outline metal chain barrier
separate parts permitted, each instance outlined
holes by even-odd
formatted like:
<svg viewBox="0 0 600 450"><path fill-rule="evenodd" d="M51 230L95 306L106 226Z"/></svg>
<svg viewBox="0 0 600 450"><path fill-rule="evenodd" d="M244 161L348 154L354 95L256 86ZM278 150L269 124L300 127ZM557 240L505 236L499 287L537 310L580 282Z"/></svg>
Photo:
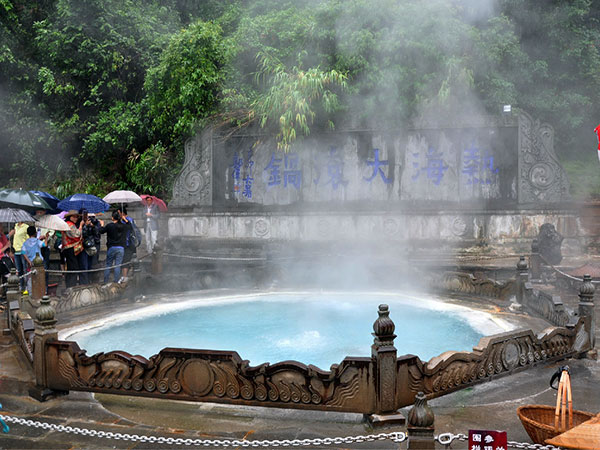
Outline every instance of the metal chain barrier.
<svg viewBox="0 0 600 450"><path fill-rule="evenodd" d="M34 269L20 276L18 276L19 280L27 277L32 275L36 273L37 271ZM8 282L6 283L0 284L0 288L6 287L10 284Z"/></svg>
<svg viewBox="0 0 600 450"><path fill-rule="evenodd" d="M513 441L507 441L507 447L512 448L532 450L561 450L561 448L550 445L538 444L524 443ZM468 441L468 436L464 434L454 434L449 432L447 433L443 433L435 437L436 441L447 448L449 448L449 445L455 440L464 441Z"/></svg>
<svg viewBox="0 0 600 450"><path fill-rule="evenodd" d="M401 443L407 439L406 433L402 432L381 433L377 434L327 438L280 440L250 440L228 439L204 439L176 438L157 436L149 436L105 431L60 425L32 420L0 414L1 418L7 422L47 430L87 436L114 439L127 441L158 444L213 447L265 447L269 448L278 447L321 446L361 443L386 440L390 440L396 443Z"/></svg>

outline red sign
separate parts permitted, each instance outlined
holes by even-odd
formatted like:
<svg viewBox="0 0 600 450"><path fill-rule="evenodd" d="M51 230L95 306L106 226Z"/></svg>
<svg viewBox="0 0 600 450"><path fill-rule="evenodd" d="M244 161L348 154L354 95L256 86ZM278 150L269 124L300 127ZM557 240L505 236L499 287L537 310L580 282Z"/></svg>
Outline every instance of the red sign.
<svg viewBox="0 0 600 450"><path fill-rule="evenodd" d="M506 431L476 430L469 430L469 443L468 450L507 450L507 435Z"/></svg>

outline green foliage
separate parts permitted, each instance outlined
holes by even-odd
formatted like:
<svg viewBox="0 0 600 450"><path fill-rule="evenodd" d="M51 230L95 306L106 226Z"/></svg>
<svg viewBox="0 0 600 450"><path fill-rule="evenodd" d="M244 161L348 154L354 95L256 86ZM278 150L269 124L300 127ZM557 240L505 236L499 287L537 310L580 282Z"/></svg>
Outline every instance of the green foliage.
<svg viewBox="0 0 600 450"><path fill-rule="evenodd" d="M177 174L173 169L179 165L173 164L175 157L169 153L159 141L141 154L134 150L131 154L127 163L128 169L129 185L133 187L137 192L142 192L166 197L170 191L174 179Z"/></svg>
<svg viewBox="0 0 600 450"><path fill-rule="evenodd" d="M310 135L310 126L317 114L315 108L317 101L325 112L331 114L340 108L336 93L331 89L337 87L341 89L346 89L346 76L334 70L325 72L316 67L305 71L296 65L288 72L282 63L262 52L259 56L261 60L261 71L257 77L267 77L270 88L264 95L258 97L253 105L260 120L261 127L265 127L270 119L278 123L279 132L277 135L278 147L286 151L299 134ZM333 128L333 122L329 121L330 127Z"/></svg>
<svg viewBox="0 0 600 450"><path fill-rule="evenodd" d="M435 120L458 114L498 113L507 102L556 127L556 148L574 174L589 167L575 162L597 145L592 130L600 120L600 3L587 0L541 2L534 0L498 0L491 9L490 2L443 0L251 0L86 0L0 0L0 177L22 187L40 187L99 192L103 189L130 188L165 194L180 161L185 139L207 123L241 127L255 121L277 136L284 151L295 139L336 123L336 127L401 128L424 116ZM573 183L576 194L598 190L591 174Z"/></svg>
<svg viewBox="0 0 600 450"><path fill-rule="evenodd" d="M148 110L152 120L152 127L157 137L172 142L182 143L184 139L192 134L214 110L217 104L219 89L224 78L223 67L227 62L230 54L229 42L221 37L221 28L216 24L199 21L173 36L168 46L162 54L158 65L148 70L145 86Z"/></svg>

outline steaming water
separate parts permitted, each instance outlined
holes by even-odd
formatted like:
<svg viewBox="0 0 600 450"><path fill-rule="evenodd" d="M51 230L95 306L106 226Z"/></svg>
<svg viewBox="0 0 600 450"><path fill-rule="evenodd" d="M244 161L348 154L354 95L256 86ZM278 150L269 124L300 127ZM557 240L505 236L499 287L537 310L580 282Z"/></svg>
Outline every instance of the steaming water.
<svg viewBox="0 0 600 450"><path fill-rule="evenodd" d="M427 360L448 350L470 351L482 336L505 331L510 326L492 318L489 314L433 300L405 295L392 295L380 293L358 294L277 294L198 299L172 304L149 307L124 315L110 317L99 323L90 324L85 330L61 332L61 337L77 341L89 354L120 350L149 357L166 347L174 347L237 351L243 359L249 359L252 365L268 362L294 360L324 368L339 362L346 356L369 356L372 342L372 325L376 318L379 303L387 303L390 308L390 317L395 321L397 337L395 343L399 355L410 353Z"/></svg>

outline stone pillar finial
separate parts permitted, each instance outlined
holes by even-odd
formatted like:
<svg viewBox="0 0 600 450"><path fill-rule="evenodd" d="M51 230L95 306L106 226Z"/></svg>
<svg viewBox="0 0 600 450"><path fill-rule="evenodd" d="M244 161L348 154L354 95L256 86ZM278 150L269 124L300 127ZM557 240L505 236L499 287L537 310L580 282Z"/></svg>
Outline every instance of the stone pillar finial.
<svg viewBox="0 0 600 450"><path fill-rule="evenodd" d="M434 414L432 410L427 403L427 399L423 392L418 392L415 398L415 402L413 406L409 411L407 419L408 419L408 425L414 427L432 427L434 424Z"/></svg>
<svg viewBox="0 0 600 450"><path fill-rule="evenodd" d="M379 316L373 325L374 334L372 333L375 338L374 341L374 345L379 346L393 346L393 342L396 336L394 333L395 328L395 324L389 316L389 308L387 304L380 304L378 310L378 314Z"/></svg>
<svg viewBox="0 0 600 450"><path fill-rule="evenodd" d="M408 450L431 450L435 449L434 424L434 413L427 403L427 399L423 392L418 392L415 398L415 402L412 408L409 410L407 419L408 423L407 429L408 433Z"/></svg>

